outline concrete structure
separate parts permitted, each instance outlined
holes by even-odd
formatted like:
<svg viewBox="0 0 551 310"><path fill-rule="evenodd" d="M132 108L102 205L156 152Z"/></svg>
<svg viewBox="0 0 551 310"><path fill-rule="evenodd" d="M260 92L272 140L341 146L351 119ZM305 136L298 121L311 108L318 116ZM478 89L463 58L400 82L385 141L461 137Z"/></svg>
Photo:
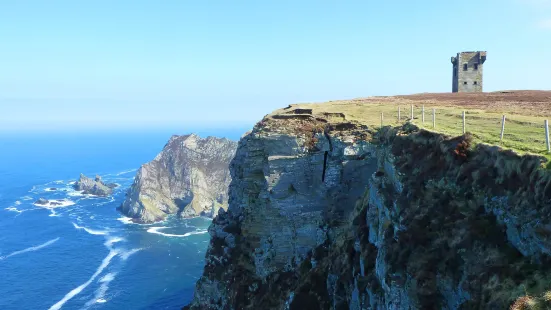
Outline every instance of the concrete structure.
<svg viewBox="0 0 551 310"><path fill-rule="evenodd" d="M458 53L456 57L451 57L451 61L453 65L453 69L452 92L483 92L483 65L486 59L486 51L477 51L475 52L464 52Z"/></svg>

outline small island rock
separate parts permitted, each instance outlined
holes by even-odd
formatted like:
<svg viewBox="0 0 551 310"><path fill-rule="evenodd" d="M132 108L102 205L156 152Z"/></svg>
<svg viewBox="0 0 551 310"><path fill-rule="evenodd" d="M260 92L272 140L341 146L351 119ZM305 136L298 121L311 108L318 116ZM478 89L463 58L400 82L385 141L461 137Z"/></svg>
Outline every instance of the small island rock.
<svg viewBox="0 0 551 310"><path fill-rule="evenodd" d="M44 198L40 198L33 204L42 205L47 205L49 204L49 200L48 200Z"/></svg>
<svg viewBox="0 0 551 310"><path fill-rule="evenodd" d="M108 196L112 194L113 188L117 187L117 184L111 183L112 184L107 184L102 181L100 176L96 175L95 179L88 178L84 174L80 174L80 178L73 186L77 191L81 191L85 194L93 195L98 196Z"/></svg>

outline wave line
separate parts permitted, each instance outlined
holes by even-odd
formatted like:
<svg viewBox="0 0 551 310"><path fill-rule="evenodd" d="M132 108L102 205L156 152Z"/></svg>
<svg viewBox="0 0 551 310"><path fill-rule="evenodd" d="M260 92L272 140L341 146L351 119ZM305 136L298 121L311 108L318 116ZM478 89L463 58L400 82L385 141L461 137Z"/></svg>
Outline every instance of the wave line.
<svg viewBox="0 0 551 310"><path fill-rule="evenodd" d="M54 239L53 239L44 243L40 245L27 248L23 250L17 251L16 251L5 256L0 256L0 261L16 255L17 255L33 251L36 251L48 246L56 242L61 238L59 237Z"/></svg>
<svg viewBox="0 0 551 310"><path fill-rule="evenodd" d="M90 229L85 227L80 226L74 223L72 223L75 228L80 230L84 230L88 233L94 235L105 235L108 233L104 231L99 231Z"/></svg>
<svg viewBox="0 0 551 310"><path fill-rule="evenodd" d="M55 304L48 309L50 310L58 310L68 301L85 289L89 284L93 282L98 275L108 266L112 258L116 256L119 253L115 250L111 250L108 255L108 256L104 258L101 264L93 275L87 281L76 288L72 290L67 294L59 301Z"/></svg>

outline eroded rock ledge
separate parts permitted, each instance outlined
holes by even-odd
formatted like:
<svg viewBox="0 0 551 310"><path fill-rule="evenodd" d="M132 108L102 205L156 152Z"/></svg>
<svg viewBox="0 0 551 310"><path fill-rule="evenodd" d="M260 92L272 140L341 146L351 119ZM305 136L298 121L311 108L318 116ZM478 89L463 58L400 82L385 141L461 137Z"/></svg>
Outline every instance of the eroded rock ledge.
<svg viewBox="0 0 551 310"><path fill-rule="evenodd" d="M209 229L211 237L203 276L198 281L193 301L186 309L506 309L518 297L527 293L537 295L550 288L549 255L551 251L551 174L541 168L542 159L535 156L523 156L484 145L471 146L471 136L451 138L419 129L411 125L375 130L346 119L346 115L329 114L291 106L266 117L249 134L242 138L230 167L232 177L228 212L221 211Z"/></svg>
<svg viewBox="0 0 551 310"><path fill-rule="evenodd" d="M183 217L206 216L212 217L217 214L219 209L227 209L228 187L231 180L229 169L229 164L235 153L237 143L233 141L223 138L208 137L203 139L194 134L182 136L173 136L154 160L141 166L129 191L126 199L120 208L123 213L138 222L148 223L164 220L168 214L176 214Z"/></svg>

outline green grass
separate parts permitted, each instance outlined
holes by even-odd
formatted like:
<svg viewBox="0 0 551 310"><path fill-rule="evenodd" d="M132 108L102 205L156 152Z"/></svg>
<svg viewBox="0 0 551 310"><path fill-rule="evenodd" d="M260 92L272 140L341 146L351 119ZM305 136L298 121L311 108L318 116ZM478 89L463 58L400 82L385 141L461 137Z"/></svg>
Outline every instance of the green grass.
<svg viewBox="0 0 551 310"><path fill-rule="evenodd" d="M475 138L476 142L494 145L498 145L504 148L511 149L521 154L528 153L542 155L548 157L545 136L544 120L537 117L533 117L520 115L506 115L504 135L502 142L500 139L502 118L502 114L493 113L476 110L465 110L466 131L471 133ZM425 111L425 123L421 121L420 110L418 116L414 116L413 123L420 127L437 132L455 136L463 134L463 126L462 115L463 109L443 108L436 108L436 127L433 129L432 118L432 109Z"/></svg>
<svg viewBox="0 0 551 310"><path fill-rule="evenodd" d="M464 109L466 113L466 131L471 133L475 139L474 143L482 143L499 146L506 149L510 149L520 154L530 153L543 156L551 160L551 156L547 151L545 137L544 123L545 117L533 115L534 111L525 111L527 115L522 114L522 110L514 106L510 106L507 111L490 111L479 108L470 108L456 107L447 105L441 106L437 103L425 105L425 120L423 124L421 117L421 105L414 105L414 118L412 122L419 127L428 130L453 136L463 135L462 114ZM381 126L381 113L383 113L383 126L396 126L410 121L411 109L411 101L403 102L396 100L383 100L379 102L360 102L353 100L349 101L335 101L326 103L302 104L300 106L314 109L314 113L344 113L348 121L356 121L376 128ZM503 112L506 116L505 129L503 141L500 141L501 123ZM432 120L432 108L436 108L436 125L433 129ZM398 106L401 111L401 121L398 120Z"/></svg>

